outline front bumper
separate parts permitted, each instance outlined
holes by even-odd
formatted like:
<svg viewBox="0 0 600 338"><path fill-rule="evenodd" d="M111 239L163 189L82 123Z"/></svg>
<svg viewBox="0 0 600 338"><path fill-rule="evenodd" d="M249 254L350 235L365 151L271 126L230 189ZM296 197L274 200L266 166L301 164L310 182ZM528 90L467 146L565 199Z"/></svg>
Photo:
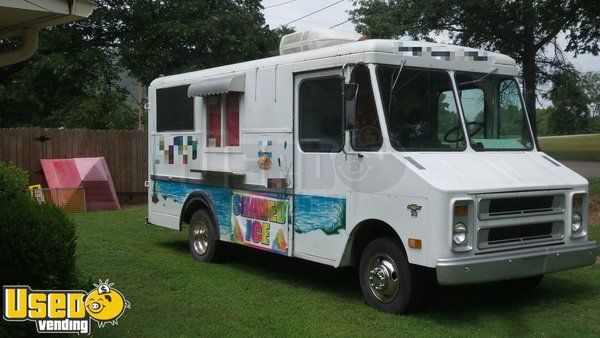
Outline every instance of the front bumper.
<svg viewBox="0 0 600 338"><path fill-rule="evenodd" d="M437 279L440 285L457 285L497 281L534 276L594 264L598 255L598 246L596 242L586 242L588 243L558 247L550 247L517 252L513 251L458 259L439 259L436 266Z"/></svg>

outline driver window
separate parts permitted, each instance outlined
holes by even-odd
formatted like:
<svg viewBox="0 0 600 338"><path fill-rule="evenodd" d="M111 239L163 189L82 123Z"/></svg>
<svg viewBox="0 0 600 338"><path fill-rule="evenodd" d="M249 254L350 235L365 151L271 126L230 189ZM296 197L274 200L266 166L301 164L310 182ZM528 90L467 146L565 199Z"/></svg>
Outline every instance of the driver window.
<svg viewBox="0 0 600 338"><path fill-rule="evenodd" d="M351 132L351 144L354 150L367 151L378 151L382 144L382 136L376 108L369 70L366 65L358 65L354 68L353 75L353 82L358 84L357 101L356 130Z"/></svg>
<svg viewBox="0 0 600 338"><path fill-rule="evenodd" d="M299 142L301 149L305 152L338 152L342 150L344 143L341 80L340 76L327 76L307 79L302 81L299 87Z"/></svg>

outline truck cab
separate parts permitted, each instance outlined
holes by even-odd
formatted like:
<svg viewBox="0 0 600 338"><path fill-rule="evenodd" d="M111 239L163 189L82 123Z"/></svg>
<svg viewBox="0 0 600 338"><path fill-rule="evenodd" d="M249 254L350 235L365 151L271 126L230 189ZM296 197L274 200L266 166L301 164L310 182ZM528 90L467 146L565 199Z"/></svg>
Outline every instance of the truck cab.
<svg viewBox="0 0 600 338"><path fill-rule="evenodd" d="M281 56L155 79L149 89L150 112L149 117L149 223L180 230L189 223L190 251L201 262L216 261L225 249L220 243L225 241L338 267L358 265L362 292L368 304L382 311L405 312L417 306L424 291L424 280L430 271L441 285L452 285L511 280L533 285L548 273L595 263L598 244L588 241L588 181L540 150L524 106L514 60L502 54L458 46L399 40L364 40L360 35L321 30L290 34L282 39Z"/></svg>

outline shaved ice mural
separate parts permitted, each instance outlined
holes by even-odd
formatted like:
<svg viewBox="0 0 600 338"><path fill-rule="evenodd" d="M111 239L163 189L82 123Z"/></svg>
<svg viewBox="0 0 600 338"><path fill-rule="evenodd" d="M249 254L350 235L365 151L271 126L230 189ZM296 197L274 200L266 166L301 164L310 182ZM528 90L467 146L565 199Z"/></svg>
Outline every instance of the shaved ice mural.
<svg viewBox="0 0 600 338"><path fill-rule="evenodd" d="M197 190L204 192L210 199L216 212L220 228L221 239L267 251L288 255L289 251L289 228L294 225L294 233L303 234L315 231L321 232L328 236L337 235L346 228L346 199L329 197L305 195L291 195L261 192L252 192L219 187L178 182L155 181L156 187L157 203L165 204L171 202L182 205L190 193ZM291 219L291 198L294 198L295 219Z"/></svg>
<svg viewBox="0 0 600 338"><path fill-rule="evenodd" d="M231 240L237 243L268 251L287 255L288 251L288 224L290 224L289 215L289 198L270 194L252 193L234 190L232 193L231 204L231 215L232 225Z"/></svg>

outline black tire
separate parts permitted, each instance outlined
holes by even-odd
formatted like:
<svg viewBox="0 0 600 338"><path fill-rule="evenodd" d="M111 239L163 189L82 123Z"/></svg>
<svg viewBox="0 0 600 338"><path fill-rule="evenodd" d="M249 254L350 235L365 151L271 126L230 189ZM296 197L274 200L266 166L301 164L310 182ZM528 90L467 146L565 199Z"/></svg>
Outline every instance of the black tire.
<svg viewBox="0 0 600 338"><path fill-rule="evenodd" d="M406 254L400 242L392 237L382 237L374 240L367 245L361 256L359 270L359 278L362 292L366 302L372 307L381 311L393 313L407 313L416 310L422 301L425 288L424 276L419 269L409 264ZM382 273L385 278L381 279ZM375 279L370 280L371 276ZM373 287L371 281L375 284Z"/></svg>
<svg viewBox="0 0 600 338"><path fill-rule="evenodd" d="M224 257L225 251L224 253L223 243L219 241L219 233L218 228L210 215L204 210L198 210L192 215L189 226L189 248L192 255L198 262L214 262L221 261Z"/></svg>

